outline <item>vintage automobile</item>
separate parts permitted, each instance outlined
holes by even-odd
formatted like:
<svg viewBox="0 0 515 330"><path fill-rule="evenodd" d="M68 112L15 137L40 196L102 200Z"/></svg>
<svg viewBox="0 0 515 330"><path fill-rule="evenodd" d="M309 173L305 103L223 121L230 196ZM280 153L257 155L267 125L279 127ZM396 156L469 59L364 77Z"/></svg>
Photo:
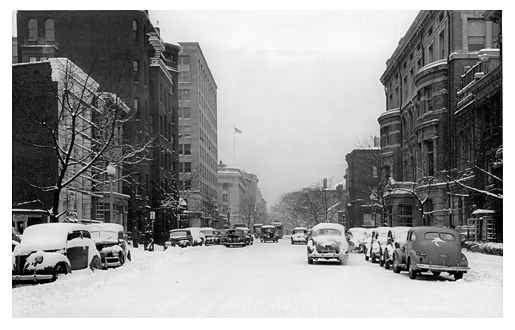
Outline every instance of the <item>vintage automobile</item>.
<svg viewBox="0 0 515 330"><path fill-rule="evenodd" d="M469 270L467 257L461 251L461 243L459 233L454 229L435 227L414 227L409 229L405 245L396 247L393 257L393 272L398 273L403 270L407 270L409 274L409 279L415 279L420 272L431 272L435 276L439 276L441 272L446 272L454 276L455 280L461 279L465 273Z"/></svg>
<svg viewBox="0 0 515 330"><path fill-rule="evenodd" d="M372 234L375 228L365 228L364 232L363 233L363 240L361 244L362 245L361 249L363 252L365 256L365 260L368 261L369 259L369 252L371 248L372 242Z"/></svg>
<svg viewBox="0 0 515 330"><path fill-rule="evenodd" d="M91 238L93 239L100 254L101 260L102 268L106 269L112 267L116 267L121 266L127 262L125 261L131 261L131 252L129 243L126 240L122 225L114 223L101 223L99 224L92 224L87 226L91 234Z"/></svg>
<svg viewBox="0 0 515 330"><path fill-rule="evenodd" d="M249 228L244 227L240 227L237 229L240 229L244 231L246 239L246 245L253 245L253 242L254 238Z"/></svg>
<svg viewBox="0 0 515 330"><path fill-rule="evenodd" d="M380 265L384 265L385 269L389 270L393 263L393 253L395 249L395 245L398 245L400 247L405 245L408 230L412 227L400 226L396 226L398 227L393 227L389 230L385 247L382 249L383 253L380 261Z"/></svg>
<svg viewBox="0 0 515 330"><path fill-rule="evenodd" d="M227 236L227 230L225 229L218 229L220 230L215 230L215 236L218 243L218 244L222 245L225 243Z"/></svg>
<svg viewBox="0 0 515 330"><path fill-rule="evenodd" d="M207 246L210 245L215 245L217 244L217 240L215 236L215 232L214 228L208 227L202 227L200 231L203 234L205 238L204 244Z"/></svg>
<svg viewBox="0 0 515 330"><path fill-rule="evenodd" d="M201 246L205 244L206 238L204 234L202 233L201 228L197 227L188 227L189 230L193 239L193 243L192 246Z"/></svg>
<svg viewBox="0 0 515 330"><path fill-rule="evenodd" d="M173 229L168 233L170 233L169 240L165 242L164 247L165 251L168 247L172 246L173 247L178 246L182 248L183 248L194 245L193 238L193 237L189 229L185 228L186 229Z"/></svg>
<svg viewBox="0 0 515 330"><path fill-rule="evenodd" d="M227 230L227 234L228 234L224 244L227 247L239 246L243 247L247 246L247 235L245 231L242 227L238 227L240 228L231 229Z"/></svg>
<svg viewBox="0 0 515 330"><path fill-rule="evenodd" d="M263 242L278 242L279 237L276 232L276 227L271 225L263 225L261 228L261 234L260 241Z"/></svg>
<svg viewBox="0 0 515 330"><path fill-rule="evenodd" d="M348 243L345 234L345 229L342 225L334 223L319 223L312 228L312 235L307 244L307 254L308 264L313 264L314 260L321 260L319 259L329 260L333 259L337 261L341 264L348 264Z"/></svg>
<svg viewBox="0 0 515 330"><path fill-rule="evenodd" d="M349 229L347 235L348 235L349 247L350 251L356 251L359 253L363 253L364 247L363 245L364 233L366 229L361 227L354 227Z"/></svg>
<svg viewBox="0 0 515 330"><path fill-rule="evenodd" d="M387 238L389 227L378 227L372 230L372 238L370 247L367 252L368 252L368 259L373 263L375 263L381 259L382 251L382 247L386 245Z"/></svg>
<svg viewBox="0 0 515 330"><path fill-rule="evenodd" d="M29 226L24 230L22 242L14 248L13 255L12 280L13 285L24 282L40 282L55 281L60 275L70 273L75 270L87 269L88 267L92 270L101 268L101 263L100 254L95 245L87 226L85 225L73 223L45 223Z"/></svg>
<svg viewBox="0 0 515 330"><path fill-rule="evenodd" d="M254 224L253 227L254 235L255 239L259 239L261 235L261 228L263 224Z"/></svg>
<svg viewBox="0 0 515 330"><path fill-rule="evenodd" d="M308 229L305 227L295 227L293 230L291 237L291 244L299 243L303 244L307 244L308 238Z"/></svg>

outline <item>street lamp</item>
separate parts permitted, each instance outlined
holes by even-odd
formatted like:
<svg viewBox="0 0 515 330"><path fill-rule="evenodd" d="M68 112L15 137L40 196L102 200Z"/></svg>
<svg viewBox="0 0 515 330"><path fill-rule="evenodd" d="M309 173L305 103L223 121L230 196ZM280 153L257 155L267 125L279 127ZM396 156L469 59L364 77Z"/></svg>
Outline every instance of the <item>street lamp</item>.
<svg viewBox="0 0 515 330"><path fill-rule="evenodd" d="M113 214L113 185L112 187L113 182L113 178L116 173L116 168L112 163L108 163L110 164L107 167L107 173L110 179L109 181L110 189L109 201L110 203L110 217L109 222L111 222L112 223L114 219Z"/></svg>

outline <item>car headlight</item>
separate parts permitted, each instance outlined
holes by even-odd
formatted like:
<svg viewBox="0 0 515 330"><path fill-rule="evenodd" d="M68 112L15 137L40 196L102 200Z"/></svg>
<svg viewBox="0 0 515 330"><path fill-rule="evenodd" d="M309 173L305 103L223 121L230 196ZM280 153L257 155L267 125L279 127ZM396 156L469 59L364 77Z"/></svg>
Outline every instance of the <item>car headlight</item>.
<svg viewBox="0 0 515 330"><path fill-rule="evenodd" d="M41 264L43 262L44 258L42 255L39 255L35 257L35 261L39 264Z"/></svg>

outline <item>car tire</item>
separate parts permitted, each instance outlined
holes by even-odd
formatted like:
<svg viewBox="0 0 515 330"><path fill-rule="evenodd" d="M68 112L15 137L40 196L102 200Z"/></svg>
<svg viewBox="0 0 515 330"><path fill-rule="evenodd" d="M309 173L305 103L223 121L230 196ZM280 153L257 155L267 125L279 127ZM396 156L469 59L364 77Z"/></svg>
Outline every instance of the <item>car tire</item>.
<svg viewBox="0 0 515 330"><path fill-rule="evenodd" d="M101 263L99 258L97 257L99 256L93 256L92 260L90 264L90 268L93 272L94 271L101 268Z"/></svg>
<svg viewBox="0 0 515 330"><path fill-rule="evenodd" d="M67 274L67 270L66 266L62 263L58 263L54 268L54 275L51 281L56 281L61 275L65 275Z"/></svg>
<svg viewBox="0 0 515 330"><path fill-rule="evenodd" d="M127 259L130 263L131 261L131 254L129 251L127 254Z"/></svg>
<svg viewBox="0 0 515 330"><path fill-rule="evenodd" d="M313 258L308 257L308 264L313 264Z"/></svg>
<svg viewBox="0 0 515 330"><path fill-rule="evenodd" d="M454 274L454 277L455 281L459 280L463 278L463 274L465 273L462 272L458 272Z"/></svg>
<svg viewBox="0 0 515 330"><path fill-rule="evenodd" d="M437 277L438 276L442 273L438 271L432 271L433 276Z"/></svg>
<svg viewBox="0 0 515 330"><path fill-rule="evenodd" d="M395 254L393 256L393 266L392 266L394 274L395 273L400 273L401 269L401 268Z"/></svg>
<svg viewBox="0 0 515 330"><path fill-rule="evenodd" d="M409 278L412 279L416 279L418 271L414 270L411 265L411 263L408 264L408 268Z"/></svg>

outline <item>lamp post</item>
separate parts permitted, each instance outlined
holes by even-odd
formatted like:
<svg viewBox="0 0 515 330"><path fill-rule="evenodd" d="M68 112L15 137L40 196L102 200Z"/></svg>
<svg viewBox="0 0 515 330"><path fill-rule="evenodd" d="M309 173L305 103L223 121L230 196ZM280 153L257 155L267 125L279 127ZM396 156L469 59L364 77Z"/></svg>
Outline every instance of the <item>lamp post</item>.
<svg viewBox="0 0 515 330"><path fill-rule="evenodd" d="M108 163L110 164L107 167L107 173L110 179L109 181L110 191L109 199L110 205L110 213L109 222L111 222L112 223L114 219L113 214L113 188L113 178L116 173L116 168L112 163Z"/></svg>

